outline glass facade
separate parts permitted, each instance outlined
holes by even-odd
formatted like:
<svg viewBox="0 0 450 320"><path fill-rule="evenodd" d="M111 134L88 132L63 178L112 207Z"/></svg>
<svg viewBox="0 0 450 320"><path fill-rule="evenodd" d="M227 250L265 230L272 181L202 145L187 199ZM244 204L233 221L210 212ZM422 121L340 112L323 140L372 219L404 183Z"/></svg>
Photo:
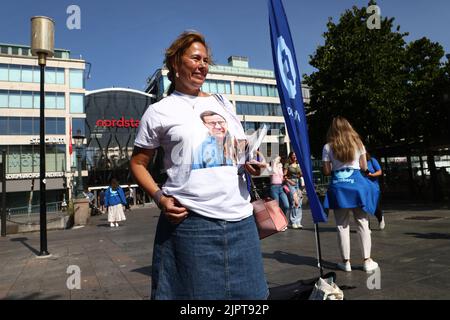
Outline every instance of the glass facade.
<svg viewBox="0 0 450 320"><path fill-rule="evenodd" d="M277 87L275 85L261 84L242 82L235 82L234 85L234 94L237 95L260 96L274 97L278 97Z"/></svg>
<svg viewBox="0 0 450 320"><path fill-rule="evenodd" d="M0 90L0 108L11 108L40 109L40 91L26 91L4 90ZM45 99L45 109L65 109L65 94L60 92L46 92Z"/></svg>
<svg viewBox="0 0 450 320"><path fill-rule="evenodd" d="M70 69L69 74L70 74L69 78L70 88L77 88L81 89L84 88L84 77L83 79L84 72L83 70L75 69Z"/></svg>
<svg viewBox="0 0 450 320"><path fill-rule="evenodd" d="M0 64L0 81L20 82L33 83L40 83L40 66L31 66L8 64ZM64 68L46 67L45 70L45 84L65 84Z"/></svg>
<svg viewBox="0 0 450 320"><path fill-rule="evenodd" d="M258 103L252 102L248 102L236 101L236 113L239 115L248 115L271 116L283 116L280 104Z"/></svg>
<svg viewBox="0 0 450 320"><path fill-rule="evenodd" d="M285 134L285 124L283 123L267 122L260 122L245 121L241 122L244 129L247 134L256 131L261 128L262 128L263 124L267 126L267 135L274 135Z"/></svg>
<svg viewBox="0 0 450 320"><path fill-rule="evenodd" d="M71 93L70 96L70 113L84 113L84 94L75 94Z"/></svg>
<svg viewBox="0 0 450 320"><path fill-rule="evenodd" d="M1 146L7 150L6 163L6 170L7 174L34 173L40 173L40 145L16 145L14 146ZM66 145L47 144L46 147L46 172L64 172L66 165Z"/></svg>
<svg viewBox="0 0 450 320"><path fill-rule="evenodd" d="M89 171L88 186L101 186L108 185L112 176L117 177L120 183L129 183L133 182L129 168L129 162L134 146L134 142L140 120L147 107L153 103L152 98L147 95L129 91L106 91L86 95L86 135L87 139L86 154L86 163ZM73 121L73 131L76 124Z"/></svg>
<svg viewBox="0 0 450 320"><path fill-rule="evenodd" d="M0 135L40 135L40 117L0 117ZM66 131L65 126L65 118L46 117L45 122L45 133L49 135L65 135Z"/></svg>
<svg viewBox="0 0 450 320"><path fill-rule="evenodd" d="M211 80L207 79L204 83L202 87L202 91L207 92L213 94L231 94L231 83L228 81L215 80Z"/></svg>

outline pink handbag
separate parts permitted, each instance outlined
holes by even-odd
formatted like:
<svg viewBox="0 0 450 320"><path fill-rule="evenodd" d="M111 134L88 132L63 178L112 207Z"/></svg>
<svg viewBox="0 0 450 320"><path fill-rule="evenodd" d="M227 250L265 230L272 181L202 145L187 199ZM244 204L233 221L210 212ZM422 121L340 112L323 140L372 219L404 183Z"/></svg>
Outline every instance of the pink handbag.
<svg viewBox="0 0 450 320"><path fill-rule="evenodd" d="M269 198L267 199L261 199L259 195L256 190L256 188L250 175L247 175L250 177L252 198L255 200L251 202L253 206L253 210L254 216L258 231L260 239L263 239L273 234L286 230L288 225L288 222L282 210L279 206L278 201Z"/></svg>
<svg viewBox="0 0 450 320"><path fill-rule="evenodd" d="M282 210L279 206L278 201L270 199L259 199L252 202L254 213L255 221L257 226L260 239L266 238L267 237L278 232L283 231L287 228L288 222Z"/></svg>
<svg viewBox="0 0 450 320"><path fill-rule="evenodd" d="M290 192L290 190L288 186L287 185L283 185L283 189L286 194L289 194Z"/></svg>

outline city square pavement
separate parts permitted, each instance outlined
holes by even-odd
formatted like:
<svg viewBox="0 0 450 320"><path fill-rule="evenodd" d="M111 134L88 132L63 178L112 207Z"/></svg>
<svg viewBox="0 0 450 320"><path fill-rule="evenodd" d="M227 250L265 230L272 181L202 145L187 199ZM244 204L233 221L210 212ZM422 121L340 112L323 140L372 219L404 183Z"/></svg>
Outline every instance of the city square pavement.
<svg viewBox="0 0 450 320"><path fill-rule="evenodd" d="M131 299L135 300L149 299L151 279L151 259L154 234L159 213L155 207L140 207L127 212L127 221L117 228L110 228L105 214L91 217L89 225L68 230L48 231L48 250L52 256L45 259L37 258L40 244L39 232L9 235L5 238L0 238L0 299ZM353 226L351 235L353 272L346 273L335 268L339 258L334 220L332 212L328 223L320 224L320 235L324 272L335 271L337 275L336 283L344 290L345 298L349 300L404 299L450 299L450 211L448 206L422 206L403 203L385 206L386 228L380 231L375 219L371 217L372 237L372 255L381 267L378 274L366 274L363 269L357 237ZM262 240L262 249L267 282L272 287L318 276L314 227L309 209L304 209L303 231L291 229ZM80 289L69 290L67 285L77 285L73 277L78 267L81 272Z"/></svg>

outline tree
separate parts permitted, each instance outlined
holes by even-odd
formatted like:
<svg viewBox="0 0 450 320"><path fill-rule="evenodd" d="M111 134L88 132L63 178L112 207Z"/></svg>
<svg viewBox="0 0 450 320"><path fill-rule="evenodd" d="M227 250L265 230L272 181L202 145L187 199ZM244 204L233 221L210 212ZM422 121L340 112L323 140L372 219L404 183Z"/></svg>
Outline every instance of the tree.
<svg viewBox="0 0 450 320"><path fill-rule="evenodd" d="M319 156L325 137L326 131L333 117L339 115L346 117L361 135L368 146L379 144L392 138L396 115L404 113L406 92L406 73L404 68L405 50L405 43L404 38L408 33L400 33L399 25L394 32L394 18L382 18L380 29L374 29L370 30L367 26L368 15L365 7L361 8L354 6L351 10L347 10L341 15L339 23L335 24L330 17L327 25L328 31L324 33L325 42L323 46L318 47L314 55L310 56L310 64L318 70L309 76L304 75L305 83L311 87L311 100L308 107L311 113L309 120L312 153ZM372 0L368 5L376 3Z"/></svg>
<svg viewBox="0 0 450 320"><path fill-rule="evenodd" d="M428 146L437 142L442 136L442 130L448 130L448 123L442 121L445 117L445 111L443 107L444 92L446 88L445 84L445 70L441 61L444 56L444 48L438 43L434 43L425 37L407 44L406 51L405 67L407 74L407 90L404 116L398 126L401 136L412 142L423 140Z"/></svg>

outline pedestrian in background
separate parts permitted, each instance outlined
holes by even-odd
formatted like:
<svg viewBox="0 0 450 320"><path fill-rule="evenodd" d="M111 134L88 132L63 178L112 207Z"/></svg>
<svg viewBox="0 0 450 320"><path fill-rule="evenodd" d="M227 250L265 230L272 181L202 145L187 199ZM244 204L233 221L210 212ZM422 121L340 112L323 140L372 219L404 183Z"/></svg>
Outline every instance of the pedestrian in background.
<svg viewBox="0 0 450 320"><path fill-rule="evenodd" d="M119 227L119 221L125 221L126 219L123 208L126 204L126 200L125 195L123 189L119 186L118 182L115 178L111 178L110 187L106 190L105 195L105 203L106 209L108 213L108 222L110 222L110 227Z"/></svg>
<svg viewBox="0 0 450 320"><path fill-rule="evenodd" d="M366 176L369 180L373 182L378 190L379 194L375 215L378 221L380 230L383 230L385 227L385 221L383 213L381 206L381 189L379 183L379 177L382 176L382 169L379 163L376 158L372 157L368 151L366 154L367 162L367 167Z"/></svg>
<svg viewBox="0 0 450 320"><path fill-rule="evenodd" d="M284 186L284 180L283 165L281 162L281 156L276 156L273 161L272 164L268 169L270 174L271 188L271 198L276 200L279 204L285 215L288 215L289 205L288 195L286 193L283 188Z"/></svg>
<svg viewBox="0 0 450 320"><path fill-rule="evenodd" d="M294 152L290 152L288 158L287 162L284 168L284 172L286 184L289 188L289 204L290 202L289 211L289 218L291 225L293 229L303 229L302 220L302 196L300 186L300 178L302 177L302 173L295 154Z"/></svg>
<svg viewBox="0 0 450 320"><path fill-rule="evenodd" d="M248 163L243 164L237 161L224 162L205 167L192 165L195 153L210 135L201 117L204 111L214 112L226 121L228 135L223 139L232 139L233 145L238 148L234 154L238 154L247 141L242 125L234 110L233 106L226 98L200 91L206 79L212 56L203 35L192 30L181 34L165 52L165 65L169 69L168 78L171 82L167 97L148 107L141 120L130 165L134 177L140 186L150 195L161 210L155 237L152 264L152 299L172 300L176 299L257 300L266 299L269 293L264 273L260 242L244 174L237 174L242 165L249 174L260 175L261 167L253 167ZM161 190L146 168L155 155L155 150L162 145L164 149L164 162L167 173L167 179ZM218 145L212 152L220 152L222 145Z"/></svg>
<svg viewBox="0 0 450 320"><path fill-rule="evenodd" d="M338 268L347 272L351 272L350 251L350 228L349 223L350 215L352 211L357 227L357 233L360 240L363 262L363 268L366 272L370 272L378 268L378 264L371 258L371 232L369 228L368 213L374 214L378 197L378 191L375 186L362 175L360 170L367 170L366 150L358 134L344 117L335 117L327 133L327 143L323 148L323 173L332 177L324 202L324 207L333 209L336 221L339 247L343 263L337 263Z"/></svg>
<svg viewBox="0 0 450 320"><path fill-rule="evenodd" d="M102 214L104 213L105 209L104 207L105 203L105 190L103 189L102 188L99 194L99 202Z"/></svg>

